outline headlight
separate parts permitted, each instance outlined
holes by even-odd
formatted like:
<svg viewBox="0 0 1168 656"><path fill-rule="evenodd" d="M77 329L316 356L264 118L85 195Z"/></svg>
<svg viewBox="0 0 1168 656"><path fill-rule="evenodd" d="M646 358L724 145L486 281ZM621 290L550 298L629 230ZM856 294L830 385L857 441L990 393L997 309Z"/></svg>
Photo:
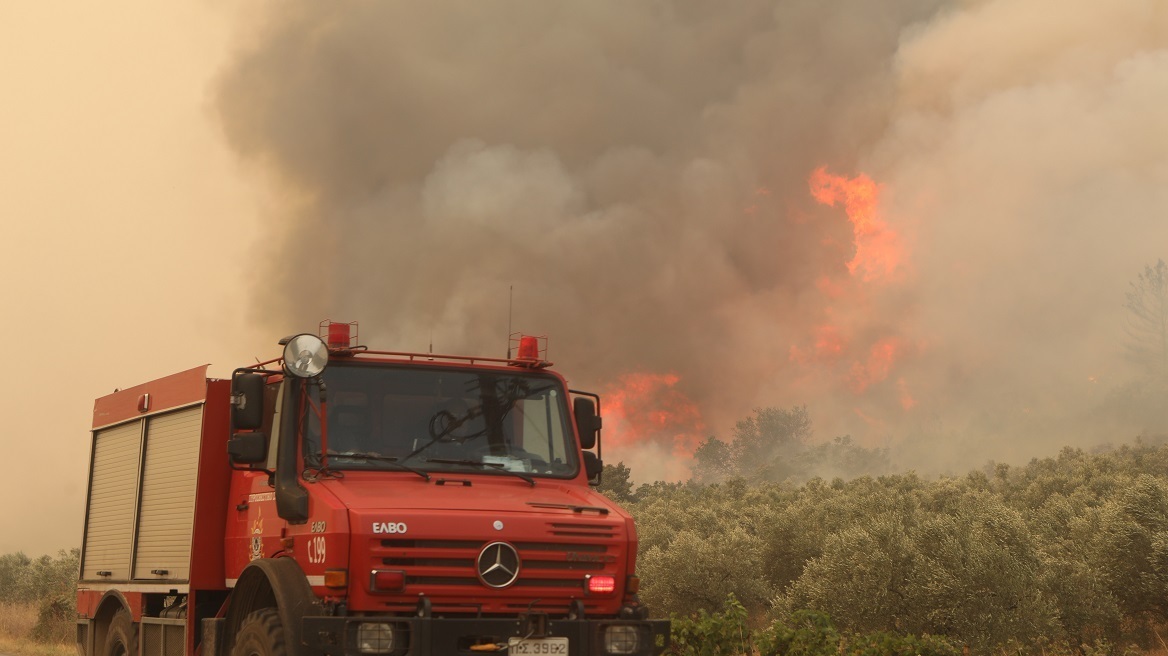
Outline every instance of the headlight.
<svg viewBox="0 0 1168 656"><path fill-rule="evenodd" d="M605 650L607 654L620 655L635 654L638 649L639 638L637 627L630 625L613 625L605 628L604 637Z"/></svg>
<svg viewBox="0 0 1168 656"><path fill-rule="evenodd" d="M395 628L389 623L361 623L357 631L357 648L360 653L369 654L383 654L391 652L394 648L395 636Z"/></svg>
<svg viewBox="0 0 1168 656"><path fill-rule="evenodd" d="M301 378L309 378L317 376L324 370L328 360L328 350L323 340L318 336L306 333L297 335L289 338L285 346L283 357L285 371L290 375Z"/></svg>

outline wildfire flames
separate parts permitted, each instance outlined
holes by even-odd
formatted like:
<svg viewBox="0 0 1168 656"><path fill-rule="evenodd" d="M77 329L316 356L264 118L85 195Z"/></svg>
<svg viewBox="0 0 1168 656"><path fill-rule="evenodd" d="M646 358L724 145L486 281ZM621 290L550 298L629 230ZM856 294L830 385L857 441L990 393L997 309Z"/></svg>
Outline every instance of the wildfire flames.
<svg viewBox="0 0 1168 656"><path fill-rule="evenodd" d="M856 400L875 394L879 400L862 408L858 402L853 412L870 426L881 427L887 415L886 405L907 412L917 404L907 380L897 373L898 363L918 350L913 341L886 324L874 322L873 298L883 290L892 289L906 280L908 255L903 239L880 215L881 186L863 173L852 178L835 175L822 166L811 173L808 180L811 196L823 206L842 207L852 227L854 254L836 274L825 274L817 281L821 316L804 338L790 346L788 360L793 385L791 398L775 400L777 404L805 401L796 393L810 386L840 396L852 395ZM700 408L681 391L677 374L641 373L626 374L608 389L604 402L606 442L622 446L653 444L685 462L704 437L705 428ZM749 215L757 212L759 206L753 205L744 208Z"/></svg>
<svg viewBox="0 0 1168 656"><path fill-rule="evenodd" d="M892 276L897 272L904 258L904 252L899 236L879 218L878 209L880 186L863 174L851 179L829 174L825 167L820 167L811 174L809 181L811 194L819 203L833 207L842 203L853 226L855 247L855 256L846 264L853 277L858 271L865 282Z"/></svg>
<svg viewBox="0 0 1168 656"><path fill-rule="evenodd" d="M851 178L830 174L824 166L812 172L808 181L811 195L819 203L832 207L842 205L852 226L855 254L847 264L849 278L841 280L826 278L817 286L826 299L824 314L827 319L845 315L853 319L847 323L828 322L816 327L810 341L814 345L810 348L792 345L789 360L797 365L834 371L845 388L857 396L887 381L894 380L896 397L901 408L907 411L917 404L905 379L894 376L899 360L914 349L911 342L888 328L879 329L866 320L872 294L903 281L907 254L902 238L880 217L880 195L882 187L864 174ZM856 413L870 423L876 422L857 408Z"/></svg>
<svg viewBox="0 0 1168 656"><path fill-rule="evenodd" d="M631 373L622 376L607 391L603 402L605 438L606 443L621 446L650 442L664 448L669 454L686 460L700 442L705 428L699 408L677 386L680 379L676 374Z"/></svg>

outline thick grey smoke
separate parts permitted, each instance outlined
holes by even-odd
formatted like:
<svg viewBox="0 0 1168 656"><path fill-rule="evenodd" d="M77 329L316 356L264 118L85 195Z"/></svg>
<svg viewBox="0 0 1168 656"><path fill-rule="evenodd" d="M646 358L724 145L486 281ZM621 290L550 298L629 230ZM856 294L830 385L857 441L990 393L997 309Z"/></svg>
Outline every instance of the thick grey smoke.
<svg viewBox="0 0 1168 656"><path fill-rule="evenodd" d="M1165 9L1158 0L1068 3L1057 0L845 2L515 2L279 3L260 13L218 88L218 104L229 143L268 174L275 194L257 315L276 331L313 326L323 317L361 321L362 341L396 349L501 354L506 346L509 289L514 286L514 329L551 335L551 356L578 386L602 389L628 373L676 373L675 392L696 401L707 431L723 435L755 406L809 404L821 439L848 432L869 444L904 441L917 445L1018 435L1061 418L1122 377L1122 299L1128 280L1168 249L1168 51ZM881 219L901 237L907 254L894 279L864 283L849 274L854 230L843 209L815 203L807 179L818 166L848 178L864 172L881 184ZM1007 457L946 444L945 454ZM668 435L656 441L667 454L676 445Z"/></svg>

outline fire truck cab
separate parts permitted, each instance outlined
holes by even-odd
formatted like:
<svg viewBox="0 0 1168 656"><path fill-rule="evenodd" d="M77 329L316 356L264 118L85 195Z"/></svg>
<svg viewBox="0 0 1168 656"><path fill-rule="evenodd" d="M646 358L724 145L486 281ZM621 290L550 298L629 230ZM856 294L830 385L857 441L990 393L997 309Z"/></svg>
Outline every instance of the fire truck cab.
<svg viewBox="0 0 1168 656"><path fill-rule="evenodd" d="M454 654L659 654L668 647L669 621L651 620L637 596L636 531L630 514L589 487L601 474L599 396L572 391L546 360L546 340L518 335L518 357L490 358L375 351L358 344L355 324L323 322L319 333L285 337L283 356L235 371L229 381L207 378L207 366L191 369L97 399L94 410L91 463L78 600L77 644L80 656L324 656Z"/></svg>

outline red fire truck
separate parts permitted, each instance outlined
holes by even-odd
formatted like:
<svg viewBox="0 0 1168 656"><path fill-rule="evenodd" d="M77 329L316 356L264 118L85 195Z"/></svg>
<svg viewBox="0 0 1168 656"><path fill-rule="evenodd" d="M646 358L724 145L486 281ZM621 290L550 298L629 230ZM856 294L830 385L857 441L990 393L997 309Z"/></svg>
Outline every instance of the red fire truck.
<svg viewBox="0 0 1168 656"><path fill-rule="evenodd" d="M668 647L669 621L651 619L637 598L637 536L631 515L589 487L601 474L599 396L570 390L546 360L546 338L517 336L518 356L503 359L376 351L358 344L355 324L323 322L318 332L285 337L282 357L235 370L230 380L209 379L203 366L97 398L92 429L92 452L78 597L77 645L81 656L324 656L456 654L659 654Z"/></svg>

